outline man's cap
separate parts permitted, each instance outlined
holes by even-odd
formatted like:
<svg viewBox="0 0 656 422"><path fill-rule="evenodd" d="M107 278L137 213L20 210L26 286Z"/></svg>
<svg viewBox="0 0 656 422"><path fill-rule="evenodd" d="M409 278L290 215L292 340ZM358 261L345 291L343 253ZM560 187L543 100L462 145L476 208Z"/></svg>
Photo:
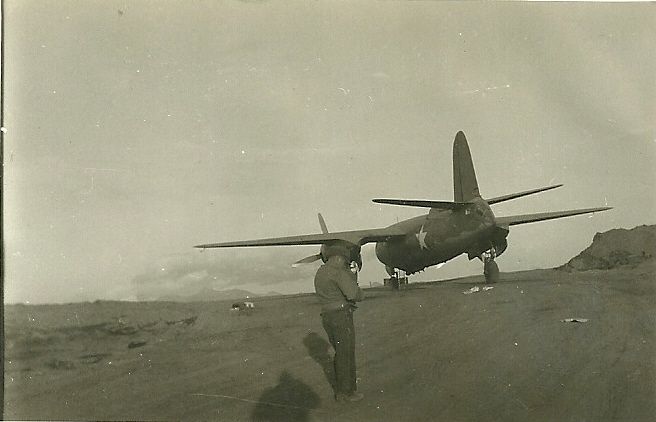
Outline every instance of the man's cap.
<svg viewBox="0 0 656 422"><path fill-rule="evenodd" d="M361 247L357 245L353 245L340 242L338 243L328 244L324 244L321 249L321 254L323 262L327 262L329 258L336 255L341 256L345 258L348 263L353 261L357 262L360 268L362 268L362 259L360 253Z"/></svg>
<svg viewBox="0 0 656 422"><path fill-rule="evenodd" d="M336 255L343 256L347 261L351 262L351 249L346 246L341 244L335 245L325 245L322 251L322 255L325 260L331 257Z"/></svg>

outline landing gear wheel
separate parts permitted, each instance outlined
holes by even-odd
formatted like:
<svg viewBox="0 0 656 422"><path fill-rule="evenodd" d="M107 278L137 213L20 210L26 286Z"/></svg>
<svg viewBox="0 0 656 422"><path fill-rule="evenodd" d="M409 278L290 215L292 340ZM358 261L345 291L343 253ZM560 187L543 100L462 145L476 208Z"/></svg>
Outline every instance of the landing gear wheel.
<svg viewBox="0 0 656 422"><path fill-rule="evenodd" d="M498 266L494 260L490 259L484 263L484 270L485 282L488 284L495 283L499 281L499 270Z"/></svg>
<svg viewBox="0 0 656 422"><path fill-rule="evenodd" d="M499 281L499 271L498 266L494 260L496 257L496 250L493 246L492 248L485 252L481 255L481 259L484 263L484 270L485 282L488 284L495 283Z"/></svg>
<svg viewBox="0 0 656 422"><path fill-rule="evenodd" d="M396 276L392 276L390 280L390 283L393 290L399 290L400 288L399 278Z"/></svg>
<svg viewBox="0 0 656 422"><path fill-rule="evenodd" d="M389 286L393 289L391 290L399 291L402 286L407 286L408 282L408 278L406 273L402 270L397 269L392 267L386 267L386 270L391 277L384 279L384 285Z"/></svg>

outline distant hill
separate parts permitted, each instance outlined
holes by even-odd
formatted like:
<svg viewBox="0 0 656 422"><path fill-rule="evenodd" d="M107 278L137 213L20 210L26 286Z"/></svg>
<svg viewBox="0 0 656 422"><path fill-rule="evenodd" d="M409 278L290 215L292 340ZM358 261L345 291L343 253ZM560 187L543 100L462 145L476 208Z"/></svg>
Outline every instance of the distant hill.
<svg viewBox="0 0 656 422"><path fill-rule="evenodd" d="M269 292L263 295L256 294L245 290L237 289L222 290L220 291L209 288L206 288L190 295L168 295L158 298L157 300L162 301L185 302L197 302L218 301L243 299L268 296L280 295L276 292Z"/></svg>
<svg viewBox="0 0 656 422"><path fill-rule="evenodd" d="M648 261L656 260L656 225L644 225L629 229L615 229L605 232L596 234L591 245L567 263L559 268L568 271L582 271L596 269L612 269L622 267L632 267Z"/></svg>

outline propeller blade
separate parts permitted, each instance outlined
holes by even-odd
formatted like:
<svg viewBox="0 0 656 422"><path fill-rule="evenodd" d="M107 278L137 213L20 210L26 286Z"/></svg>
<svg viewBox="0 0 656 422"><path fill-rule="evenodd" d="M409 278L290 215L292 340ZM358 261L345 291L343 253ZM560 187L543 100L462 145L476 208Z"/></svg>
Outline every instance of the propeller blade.
<svg viewBox="0 0 656 422"><path fill-rule="evenodd" d="M291 265L295 268L303 264L306 264L314 262L321 259L321 254L315 254L317 255L312 255L302 259Z"/></svg>
<svg viewBox="0 0 656 422"><path fill-rule="evenodd" d="M322 229L322 233L326 234L329 233L324 219L320 212L319 214L318 212L318 217L321 228Z"/></svg>

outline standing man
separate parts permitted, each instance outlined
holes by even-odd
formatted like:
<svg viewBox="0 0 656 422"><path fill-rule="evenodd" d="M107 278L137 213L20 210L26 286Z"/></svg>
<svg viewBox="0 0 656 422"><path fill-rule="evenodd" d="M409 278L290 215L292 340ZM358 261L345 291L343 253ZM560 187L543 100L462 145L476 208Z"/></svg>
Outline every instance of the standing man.
<svg viewBox="0 0 656 422"><path fill-rule="evenodd" d="M356 308L355 302L364 300L364 293L357 285L357 271L351 271L349 266L348 251L338 251L330 255L325 264L320 267L316 274L314 282L316 292L322 306L322 324L335 351L334 363L336 383L335 390L335 397L337 401L355 402L363 399L363 394L356 392L355 333L353 319L353 313Z"/></svg>

